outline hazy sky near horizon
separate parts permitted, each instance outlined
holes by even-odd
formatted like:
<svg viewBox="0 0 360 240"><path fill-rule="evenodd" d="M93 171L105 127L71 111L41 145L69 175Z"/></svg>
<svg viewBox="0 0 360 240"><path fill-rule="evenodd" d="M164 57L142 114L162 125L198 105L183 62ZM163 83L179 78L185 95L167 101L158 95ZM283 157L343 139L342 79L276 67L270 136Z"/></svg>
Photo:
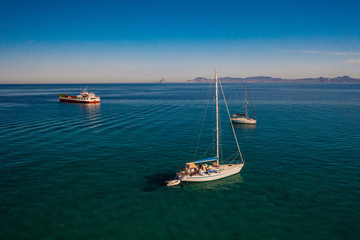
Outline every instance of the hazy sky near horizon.
<svg viewBox="0 0 360 240"><path fill-rule="evenodd" d="M97 1L53 1L35 0L31 1L4 0L0 1L0 83L70 83L147 82L158 81L163 78L170 82L185 81L199 76L213 78L213 68L218 67L220 77L234 77L267 76L289 78L350 76L360 79L360 0L312 0L292 1L284 0L262 1L165 0L141 1L137 0Z"/></svg>

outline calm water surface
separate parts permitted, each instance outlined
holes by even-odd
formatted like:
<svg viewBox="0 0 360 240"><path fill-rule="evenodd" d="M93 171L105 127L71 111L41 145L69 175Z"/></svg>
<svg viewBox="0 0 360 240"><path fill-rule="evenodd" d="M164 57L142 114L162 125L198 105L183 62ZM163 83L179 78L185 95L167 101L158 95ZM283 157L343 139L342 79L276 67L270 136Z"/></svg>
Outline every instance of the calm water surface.
<svg viewBox="0 0 360 240"><path fill-rule="evenodd" d="M199 184L185 184L171 188L164 187L164 181L173 178L176 172L187 161L191 161L201 126L208 85L196 84L100 84L87 86L103 99L100 105L86 105L58 103L56 93L75 94L79 93L79 85L0 85L0 239L233 239L360 239L360 85L303 85L281 84L248 84L258 120L257 127L236 126L235 130L246 163L240 174L219 181ZM243 85L223 84L231 113L240 112L243 107ZM213 137L213 107L209 106L203 128L203 137L198 152L206 152ZM234 146L229 142L232 132L224 114L222 120L223 153L231 155Z"/></svg>

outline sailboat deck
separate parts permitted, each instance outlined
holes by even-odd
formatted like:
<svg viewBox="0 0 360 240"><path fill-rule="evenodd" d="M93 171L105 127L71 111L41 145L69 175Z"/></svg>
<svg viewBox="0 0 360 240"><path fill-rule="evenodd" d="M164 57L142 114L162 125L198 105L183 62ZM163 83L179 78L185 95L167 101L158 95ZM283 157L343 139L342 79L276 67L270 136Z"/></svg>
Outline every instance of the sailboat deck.
<svg viewBox="0 0 360 240"><path fill-rule="evenodd" d="M242 168L244 164L240 163L241 164L233 164L221 165L218 167L211 167L210 170L206 171L199 171L188 174L186 173L181 173L177 176L179 177L181 181L190 182L199 182L210 181L219 179L227 177L235 174L239 172Z"/></svg>

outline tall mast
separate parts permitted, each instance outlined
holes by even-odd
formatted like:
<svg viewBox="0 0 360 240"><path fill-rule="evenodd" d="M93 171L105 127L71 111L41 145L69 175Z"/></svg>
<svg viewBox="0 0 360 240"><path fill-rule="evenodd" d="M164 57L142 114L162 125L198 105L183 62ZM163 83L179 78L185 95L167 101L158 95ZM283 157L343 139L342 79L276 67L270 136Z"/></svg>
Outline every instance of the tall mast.
<svg viewBox="0 0 360 240"><path fill-rule="evenodd" d="M218 72L216 68L215 71L215 77L216 93L216 126L217 142L217 165L219 165L219 119L218 100Z"/></svg>
<svg viewBox="0 0 360 240"><path fill-rule="evenodd" d="M247 97L246 93L247 89L247 84L245 81L245 116L246 118L248 114L247 113Z"/></svg>

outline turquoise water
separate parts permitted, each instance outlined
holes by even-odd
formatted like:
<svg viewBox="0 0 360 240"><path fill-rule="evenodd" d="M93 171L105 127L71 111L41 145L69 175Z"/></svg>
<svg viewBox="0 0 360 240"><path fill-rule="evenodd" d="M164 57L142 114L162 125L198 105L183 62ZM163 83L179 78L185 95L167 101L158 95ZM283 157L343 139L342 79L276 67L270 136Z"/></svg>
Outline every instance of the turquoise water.
<svg viewBox="0 0 360 240"><path fill-rule="evenodd" d="M176 171L192 158L201 125L208 85L198 84L99 84L87 86L103 99L100 105L86 105L58 103L56 93L75 94L79 93L79 85L0 85L0 239L229 239L360 239L360 85L303 85L281 84L248 84L258 120L257 127L236 126L235 130L246 162L240 174L215 182L182 185L171 188L164 187L164 181L173 178ZM225 84L224 88L231 113L239 112L243 107L243 90L241 85ZM229 140L232 133L223 116L222 123L223 150L225 154L234 150ZM213 107L208 107L209 116L204 123L203 134L206 142L212 142ZM208 147L199 146L199 152L204 152Z"/></svg>

